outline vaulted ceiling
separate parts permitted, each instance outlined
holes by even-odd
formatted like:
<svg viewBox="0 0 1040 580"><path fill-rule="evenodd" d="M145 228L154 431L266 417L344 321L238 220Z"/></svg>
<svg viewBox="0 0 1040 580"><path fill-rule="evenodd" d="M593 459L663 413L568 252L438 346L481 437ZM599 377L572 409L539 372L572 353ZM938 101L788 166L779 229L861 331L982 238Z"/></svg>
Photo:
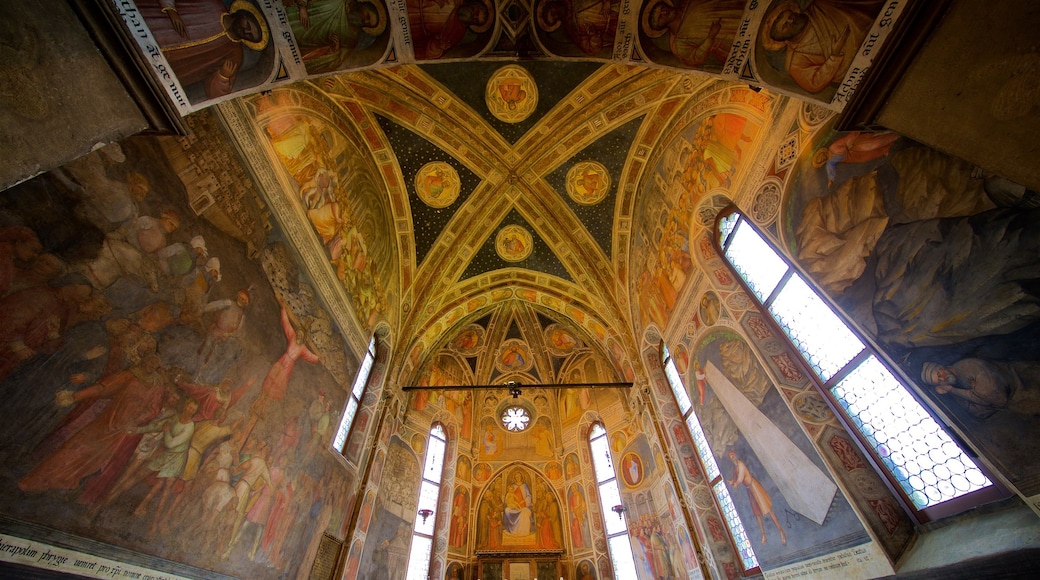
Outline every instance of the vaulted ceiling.
<svg viewBox="0 0 1040 580"><path fill-rule="evenodd" d="M483 320L492 353L508 338L543 336L547 327L557 324L613 371L600 380L634 380L641 328L652 322L632 300L639 292L632 277L648 271L647 263L669 269L660 230L665 206L680 204L678 211L691 215L702 200L725 195L740 182L737 159L749 157L761 145L755 134L781 98L702 75L626 66L551 62L479 62L418 67L408 65L302 82L221 106L221 113L252 166L275 214L302 227L287 227L310 270L357 312L356 326L368 330L385 321L397 356L391 373L403 384L415 381L421 368L473 321ZM690 146L692 128L709 116L728 112L741 122L727 144L733 158L708 161L723 181L687 183L678 175L662 175L690 156L711 156ZM562 381L545 354L526 378L547 382ZM688 259L664 273L679 290L692 265ZM494 365L483 365L466 381L498 381ZM689 254L690 223L671 234Z"/></svg>

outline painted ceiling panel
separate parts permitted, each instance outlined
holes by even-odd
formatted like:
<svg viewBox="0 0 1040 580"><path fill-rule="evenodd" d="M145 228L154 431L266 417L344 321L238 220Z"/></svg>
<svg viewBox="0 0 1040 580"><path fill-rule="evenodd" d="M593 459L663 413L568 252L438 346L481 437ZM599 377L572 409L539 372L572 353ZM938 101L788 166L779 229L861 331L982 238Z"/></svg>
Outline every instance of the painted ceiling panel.
<svg viewBox="0 0 1040 580"><path fill-rule="evenodd" d="M459 374L445 371L445 367L456 365L445 361L465 360L469 368L474 370L473 384L495 384L510 380L525 382L594 382L616 380L606 372L600 372L613 366L606 354L590 347L588 335L565 317L554 315L520 301L510 301L501 304L491 313L473 322L462 323L444 335L453 337L431 356L430 360L417 375L416 384L445 384L446 377ZM573 372L574 368L599 369L594 372ZM563 369L570 369L567 377L563 376Z"/></svg>
<svg viewBox="0 0 1040 580"><path fill-rule="evenodd" d="M491 113L484 97L489 79L505 65L499 62L477 62L431 65L421 67L423 71L441 83L482 117L509 143L514 144L541 120L543 116L561 101L602 65L598 63L568 63L562 66L557 62L530 62L512 63L525 69L533 78L537 87L537 105L525 119L511 123L500 120Z"/></svg>
<svg viewBox="0 0 1040 580"><path fill-rule="evenodd" d="M602 137L584 149L545 178L548 183L558 192L608 257L611 253L614 222L614 212L618 186L631 146L644 118L640 117L629 122ZM595 175L595 166L582 172L582 167L576 167L583 162L593 162L602 166L610 177L605 196L594 202L590 199L582 199L581 192L585 190L580 181L583 173ZM600 188L604 187L603 178L596 176Z"/></svg>
<svg viewBox="0 0 1040 580"><path fill-rule="evenodd" d="M384 117L376 115L381 128L392 146L404 178L412 214L415 239L416 265L421 265L427 254L458 208L462 206L480 182L479 177L460 163L451 155L422 137ZM428 170L423 173L429 180L438 179L437 186L425 190L435 192L442 188L438 201L447 202L453 189L458 196L445 207L433 207L421 198L416 190L416 178L426 165L438 162L448 165L457 174L457 179L447 175L437 177ZM442 173L451 173L440 166ZM435 172L439 167L431 167Z"/></svg>
<svg viewBox="0 0 1040 580"><path fill-rule="evenodd" d="M512 268L520 267L548 274L572 281L572 278L551 248L535 231L533 227L514 209L508 213L490 236L476 253L472 261L464 272L461 279L465 280L497 269ZM503 230L508 226L520 226L533 237L529 255L520 261L512 262L504 260L496 246L496 241Z"/></svg>

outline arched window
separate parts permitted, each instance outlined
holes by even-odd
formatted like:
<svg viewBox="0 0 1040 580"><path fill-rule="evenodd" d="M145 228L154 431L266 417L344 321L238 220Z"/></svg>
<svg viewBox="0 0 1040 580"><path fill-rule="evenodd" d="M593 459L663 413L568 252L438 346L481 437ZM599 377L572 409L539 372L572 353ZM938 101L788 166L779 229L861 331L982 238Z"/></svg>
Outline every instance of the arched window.
<svg viewBox="0 0 1040 580"><path fill-rule="evenodd" d="M631 543L628 536L628 527L609 447L605 428L596 422L590 431L589 442L594 470L597 479L599 500L608 542L608 548L612 561L615 579L637 578ZM613 512L616 516L607 513L608 510Z"/></svg>
<svg viewBox="0 0 1040 580"><path fill-rule="evenodd" d="M666 376L701 461L702 469L711 488L717 505L725 520L731 541L741 560L745 573L758 573L759 564L743 525L739 518L725 481L706 439L698 418L694 412L691 399L666 346L662 344L662 360Z"/></svg>
<svg viewBox="0 0 1040 580"><path fill-rule="evenodd" d="M437 506L443 472L444 460L447 443L444 429L438 422L431 427L427 444L426 455L419 492L417 516L414 523L406 580L427 580L432 556L433 536L438 515Z"/></svg>
<svg viewBox="0 0 1040 580"><path fill-rule="evenodd" d="M915 397L899 377L878 354L813 288L805 277L739 212L730 210L721 214L718 223L719 245L722 254L739 276L764 312L769 312L777 325L801 354L815 384L841 418L857 433L860 443L918 521L925 521L963 509L965 503L974 503L1002 493Z"/></svg>
<svg viewBox="0 0 1040 580"><path fill-rule="evenodd" d="M342 455L356 414L367 386L376 355L376 338L373 336L354 381L349 398L332 446Z"/></svg>

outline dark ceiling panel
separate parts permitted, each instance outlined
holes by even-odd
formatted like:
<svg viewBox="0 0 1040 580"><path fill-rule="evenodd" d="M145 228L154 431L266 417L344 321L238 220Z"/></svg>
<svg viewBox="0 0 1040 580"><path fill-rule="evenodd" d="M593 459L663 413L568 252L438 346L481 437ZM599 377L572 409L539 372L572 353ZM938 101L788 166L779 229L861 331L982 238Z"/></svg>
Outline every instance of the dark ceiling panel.
<svg viewBox="0 0 1040 580"><path fill-rule="evenodd" d="M631 147L643 119L641 117L628 122L605 135L587 147L546 177L546 181L558 192L599 245L606 256L611 257L613 225L618 184ZM567 194L565 187L567 173L575 164L584 161L597 161L605 167L611 178L611 187L604 199L593 205L583 205L576 202Z"/></svg>
<svg viewBox="0 0 1040 580"><path fill-rule="evenodd" d="M480 178L449 154L424 138L384 117L376 115L379 125L390 143L399 162L407 191L413 222L413 231L416 255L416 265L420 266L428 253L454 214L464 203L480 182ZM417 195L414 185L415 177L422 166L433 161L441 161L447 163L457 171L460 181L460 191L457 198L450 206L443 208L433 208L424 203Z"/></svg>
<svg viewBox="0 0 1040 580"><path fill-rule="evenodd" d="M476 253L474 257L462 275L461 280L465 280L495 270L513 267L524 268L552 275L573 282L572 278L562 263L549 246L537 233L531 225L514 209L507 214ZM518 225L530 232L533 238L533 247L530 255L524 260L517 262L508 262L500 257L495 248L495 239L499 231L507 225Z"/></svg>
<svg viewBox="0 0 1040 580"><path fill-rule="evenodd" d="M558 62L474 62L423 66L422 70L441 83L486 120L506 141L514 144L560 101L602 65L598 63L577 62L562 65ZM500 121L491 114L487 107L484 94L488 81L496 70L507 64L517 64L527 70L534 78L538 88L538 103L536 109L526 120L513 124Z"/></svg>

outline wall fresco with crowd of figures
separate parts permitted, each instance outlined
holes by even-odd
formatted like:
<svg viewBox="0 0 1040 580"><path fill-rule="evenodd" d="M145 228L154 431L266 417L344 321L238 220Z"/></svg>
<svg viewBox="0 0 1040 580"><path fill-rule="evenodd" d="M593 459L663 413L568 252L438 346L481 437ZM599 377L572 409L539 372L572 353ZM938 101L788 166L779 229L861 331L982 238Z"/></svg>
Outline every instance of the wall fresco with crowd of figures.
<svg viewBox="0 0 1040 580"><path fill-rule="evenodd" d="M9 395L0 436L5 466L0 514L70 534L72 547L94 552L97 541L132 551L147 568L180 570L186 576L276 577L309 567L324 532L342 539L357 481L357 469L328 452L357 362L274 224L265 221L262 204L211 115L193 117L193 135L185 138L135 138L108 147L5 192L0 204L0 327L2 331L0 381ZM196 203L199 179L208 183L208 205Z"/></svg>

